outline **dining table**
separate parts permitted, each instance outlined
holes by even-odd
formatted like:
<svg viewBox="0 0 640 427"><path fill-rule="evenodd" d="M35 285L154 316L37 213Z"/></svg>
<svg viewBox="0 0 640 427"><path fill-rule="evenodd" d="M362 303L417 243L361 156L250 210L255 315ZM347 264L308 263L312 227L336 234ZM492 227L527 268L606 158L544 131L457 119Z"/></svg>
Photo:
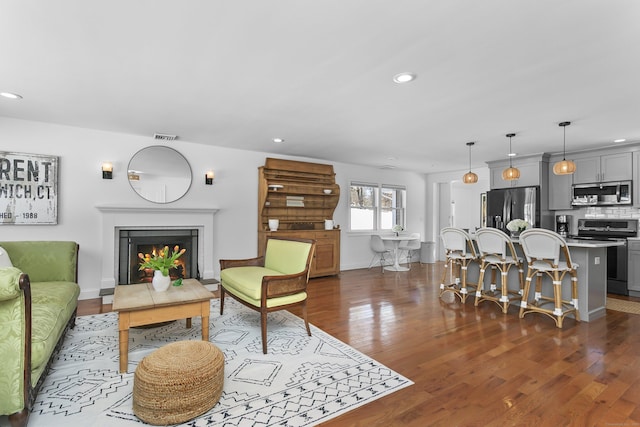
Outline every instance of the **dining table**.
<svg viewBox="0 0 640 427"><path fill-rule="evenodd" d="M380 236L383 241L389 241L393 243L394 249L394 264L389 266L385 266L384 269L390 271L409 271L408 267L401 266L399 263L399 246L400 242L405 241L416 240L420 238L416 235L406 234L400 234L398 235L394 234L392 235L382 235Z"/></svg>

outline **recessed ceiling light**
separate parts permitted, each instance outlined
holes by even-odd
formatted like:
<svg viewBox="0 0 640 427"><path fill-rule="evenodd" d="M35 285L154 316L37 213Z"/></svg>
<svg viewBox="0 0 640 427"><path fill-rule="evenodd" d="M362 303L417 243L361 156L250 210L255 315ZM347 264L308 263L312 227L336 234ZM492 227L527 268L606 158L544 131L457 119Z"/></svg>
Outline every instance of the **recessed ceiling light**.
<svg viewBox="0 0 640 427"><path fill-rule="evenodd" d="M283 143L285 139L276 137L271 140L275 143Z"/></svg>
<svg viewBox="0 0 640 427"><path fill-rule="evenodd" d="M18 94L7 92L2 92L1 91L0 96L10 99L22 99L22 96Z"/></svg>
<svg viewBox="0 0 640 427"><path fill-rule="evenodd" d="M512 153L508 153L508 157L513 157L517 156L517 153L511 152Z"/></svg>
<svg viewBox="0 0 640 427"><path fill-rule="evenodd" d="M416 79L417 77L415 74L407 72L403 72L398 74L393 77L393 81L400 84L410 82Z"/></svg>
<svg viewBox="0 0 640 427"><path fill-rule="evenodd" d="M627 140L625 139L617 139L613 141L615 142L613 143L619 143L624 142Z"/></svg>

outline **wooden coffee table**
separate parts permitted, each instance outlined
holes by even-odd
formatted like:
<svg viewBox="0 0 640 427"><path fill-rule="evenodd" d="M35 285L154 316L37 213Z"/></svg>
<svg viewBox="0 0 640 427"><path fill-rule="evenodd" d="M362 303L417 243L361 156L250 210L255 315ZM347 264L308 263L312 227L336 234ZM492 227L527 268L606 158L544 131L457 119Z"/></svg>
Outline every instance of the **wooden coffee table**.
<svg viewBox="0 0 640 427"><path fill-rule="evenodd" d="M127 372L128 362L128 350L129 328L180 319L186 319L186 327L191 328L191 317L200 316L202 320L202 340L209 341L209 328L210 300L213 296L212 292L208 290L196 279L185 279L182 286L177 287L171 286L164 292L156 292L151 283L124 285L119 285L115 287L112 309L118 312L119 334L119 369L121 373Z"/></svg>

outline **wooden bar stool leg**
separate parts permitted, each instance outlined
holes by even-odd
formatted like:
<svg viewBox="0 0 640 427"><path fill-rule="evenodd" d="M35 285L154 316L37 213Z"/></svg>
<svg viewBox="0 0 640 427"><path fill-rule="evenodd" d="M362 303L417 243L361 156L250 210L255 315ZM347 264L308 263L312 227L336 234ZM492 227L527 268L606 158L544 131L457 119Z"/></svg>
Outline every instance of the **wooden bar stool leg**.
<svg viewBox="0 0 640 427"><path fill-rule="evenodd" d="M497 289L497 281L496 277L497 273L497 270L495 265L491 265L492 271L491 277L490 290L491 292L495 292Z"/></svg>
<svg viewBox="0 0 640 427"><path fill-rule="evenodd" d="M443 270L443 273L440 286L440 294L439 294L441 297L445 289L445 282L447 275L451 270L451 259L447 257L446 260ZM449 274L449 275L450 279L452 277L451 274Z"/></svg>
<svg viewBox="0 0 640 427"><path fill-rule="evenodd" d="M520 289L519 291L520 295L523 295L524 289L524 270L521 264L518 266L519 278L519 283Z"/></svg>
<svg viewBox="0 0 640 427"><path fill-rule="evenodd" d="M556 324L558 328L562 328L563 319L562 300L562 286L561 288L562 277L558 271L554 271L553 278L554 305L554 309L553 313L556 317Z"/></svg>
<svg viewBox="0 0 640 427"><path fill-rule="evenodd" d="M525 280L524 289L521 301L521 305L520 310L519 317L522 318L524 317L524 312L528 305L528 297L530 289L532 278L536 273L533 269L527 276Z"/></svg>
<svg viewBox="0 0 640 427"><path fill-rule="evenodd" d="M476 290L474 306L478 306L481 297L482 297L484 290L484 277L486 266L484 259L481 263L477 287Z"/></svg>
<svg viewBox="0 0 640 427"><path fill-rule="evenodd" d="M577 274L575 271L571 272L572 294L572 302L575 309L575 317L576 321L580 321L580 318L578 306L578 283Z"/></svg>
<svg viewBox="0 0 640 427"><path fill-rule="evenodd" d="M502 308L503 313L507 314L509 302L508 293L508 268L503 263L501 274L501 294L500 301Z"/></svg>
<svg viewBox="0 0 640 427"><path fill-rule="evenodd" d="M467 294L466 284L467 276L467 263L463 260L461 267L461 277L460 292L460 296L462 303L466 302Z"/></svg>
<svg viewBox="0 0 640 427"><path fill-rule="evenodd" d="M534 298L536 305L538 305L539 300L542 299L542 277L543 277L541 272L537 272L536 283Z"/></svg>

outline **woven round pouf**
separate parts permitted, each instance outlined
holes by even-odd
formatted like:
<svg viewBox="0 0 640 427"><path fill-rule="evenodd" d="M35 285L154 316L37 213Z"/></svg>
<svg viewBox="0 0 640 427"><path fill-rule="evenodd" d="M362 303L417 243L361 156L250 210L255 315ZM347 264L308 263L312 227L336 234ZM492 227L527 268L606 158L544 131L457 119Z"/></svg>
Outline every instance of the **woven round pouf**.
<svg viewBox="0 0 640 427"><path fill-rule="evenodd" d="M206 412L216 404L221 396L224 380L224 355L216 346L207 341L180 341L163 346L142 359L135 370L133 390L133 413L144 422L155 425L166 425L182 423Z"/></svg>

